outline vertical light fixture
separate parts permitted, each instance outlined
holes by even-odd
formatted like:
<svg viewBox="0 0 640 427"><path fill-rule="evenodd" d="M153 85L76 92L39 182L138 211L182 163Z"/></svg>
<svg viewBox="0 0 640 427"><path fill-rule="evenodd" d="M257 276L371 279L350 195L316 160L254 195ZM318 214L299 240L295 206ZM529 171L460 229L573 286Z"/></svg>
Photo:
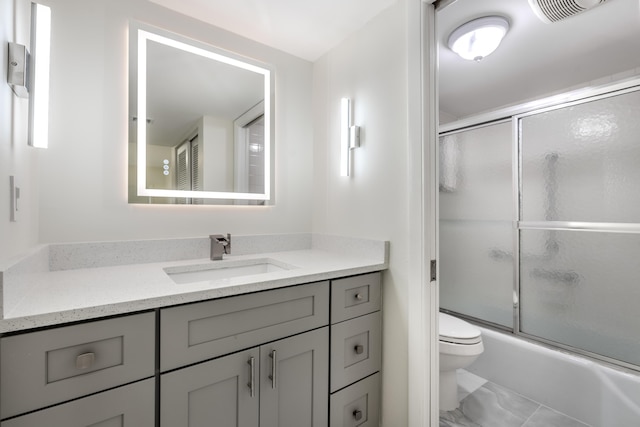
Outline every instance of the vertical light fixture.
<svg viewBox="0 0 640 427"><path fill-rule="evenodd" d="M341 132L341 149L340 176L349 176L351 167L351 150L360 146L360 127L352 124L351 102L349 98L341 98L341 124L340 128Z"/></svg>
<svg viewBox="0 0 640 427"><path fill-rule="evenodd" d="M36 3L32 3L31 14L31 63L30 67L31 75L31 88L29 108L29 135L28 144L37 148L47 148L48 144L49 98L50 45L51 25L51 11L49 7Z"/></svg>

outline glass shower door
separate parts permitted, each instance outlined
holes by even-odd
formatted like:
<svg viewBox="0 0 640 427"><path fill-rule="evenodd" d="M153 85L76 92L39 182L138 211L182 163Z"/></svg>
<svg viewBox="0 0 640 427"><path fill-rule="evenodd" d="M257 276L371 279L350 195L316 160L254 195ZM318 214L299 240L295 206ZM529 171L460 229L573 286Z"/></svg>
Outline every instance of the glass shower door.
<svg viewBox="0 0 640 427"><path fill-rule="evenodd" d="M514 249L514 232L513 223L515 208L513 200L513 180L512 129L511 120L443 135L440 139L440 300L441 308L510 328L513 327Z"/></svg>
<svg viewBox="0 0 640 427"><path fill-rule="evenodd" d="M520 332L582 351L640 366L640 168L640 91L622 93L520 117L521 182L520 263Z"/></svg>

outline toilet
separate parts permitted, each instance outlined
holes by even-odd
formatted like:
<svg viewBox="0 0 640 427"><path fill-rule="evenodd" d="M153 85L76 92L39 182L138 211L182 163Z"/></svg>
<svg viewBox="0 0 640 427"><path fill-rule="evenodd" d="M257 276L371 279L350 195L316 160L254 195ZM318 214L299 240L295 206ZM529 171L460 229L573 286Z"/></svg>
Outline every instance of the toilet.
<svg viewBox="0 0 640 427"><path fill-rule="evenodd" d="M480 329L467 322L445 313L439 313L439 352L440 358L439 362L440 388L440 411L454 411L459 405L456 370L470 365L484 351Z"/></svg>

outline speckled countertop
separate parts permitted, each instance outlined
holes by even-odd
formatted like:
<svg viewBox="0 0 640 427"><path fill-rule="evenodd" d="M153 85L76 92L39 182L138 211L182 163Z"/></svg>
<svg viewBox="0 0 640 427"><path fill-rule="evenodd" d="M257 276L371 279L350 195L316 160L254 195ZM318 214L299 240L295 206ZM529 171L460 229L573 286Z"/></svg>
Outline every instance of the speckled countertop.
<svg viewBox="0 0 640 427"><path fill-rule="evenodd" d="M17 331L197 301L230 296L382 270L388 267L388 242L310 234L263 236L233 236L232 255L226 255L223 261L208 260L209 238L47 245L34 249L32 253L0 271L0 282L2 293L0 332ZM207 281L177 284L166 273L165 269L181 270L238 265L257 258L283 265L290 269Z"/></svg>

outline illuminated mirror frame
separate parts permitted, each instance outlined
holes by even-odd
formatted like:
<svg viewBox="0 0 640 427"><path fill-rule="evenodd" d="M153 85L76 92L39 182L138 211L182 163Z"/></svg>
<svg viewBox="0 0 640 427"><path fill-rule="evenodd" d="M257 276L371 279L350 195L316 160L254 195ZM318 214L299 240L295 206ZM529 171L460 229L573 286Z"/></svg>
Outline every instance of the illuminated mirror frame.
<svg viewBox="0 0 640 427"><path fill-rule="evenodd" d="M152 41L250 71L260 74L264 77L264 116L265 162L264 193L251 193L229 192L147 189L147 161L146 120L137 120L137 196L210 199L243 200L271 200L272 172L272 130L273 99L272 92L272 71L262 66L248 63L246 59L236 59L229 53L218 53L214 47L200 42L164 32L167 36L160 35L158 29L148 30L132 24L131 29L137 36L137 118L147 117L146 93L147 81L147 42Z"/></svg>

